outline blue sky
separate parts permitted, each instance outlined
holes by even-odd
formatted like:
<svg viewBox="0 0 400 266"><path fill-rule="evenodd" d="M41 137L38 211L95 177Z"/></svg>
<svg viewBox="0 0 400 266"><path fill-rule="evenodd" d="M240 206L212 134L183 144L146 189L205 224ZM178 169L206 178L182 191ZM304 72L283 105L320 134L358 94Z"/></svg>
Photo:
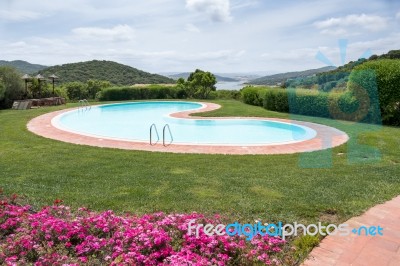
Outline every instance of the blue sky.
<svg viewBox="0 0 400 266"><path fill-rule="evenodd" d="M42 0L38 1L26 0L2 0L0 4L0 60L22 59L34 63L52 65L97 59L102 60L112 60L151 72L168 72L191 71L198 68L214 72L256 72L273 73L322 67L326 65L314 58L318 51L323 52L336 66L341 64L338 43L339 39L348 39L347 61L357 59L369 48L373 54L381 54L393 49L400 49L400 1L392 0L317 0L284 0L280 1L260 0L150 0L146 1L126 0Z"/></svg>

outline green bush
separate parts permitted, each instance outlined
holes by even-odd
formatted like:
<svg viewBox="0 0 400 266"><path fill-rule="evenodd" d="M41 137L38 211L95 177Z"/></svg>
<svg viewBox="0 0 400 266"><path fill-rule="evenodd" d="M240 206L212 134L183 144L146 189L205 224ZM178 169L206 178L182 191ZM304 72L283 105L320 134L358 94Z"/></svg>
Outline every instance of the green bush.
<svg viewBox="0 0 400 266"><path fill-rule="evenodd" d="M111 101L134 100L159 99L186 99L189 97L185 88L178 86L152 85L140 87L112 87L103 89L99 94L95 97L101 101ZM213 99L240 99L241 95L240 91L222 90L214 91L210 93L208 98Z"/></svg>
<svg viewBox="0 0 400 266"><path fill-rule="evenodd" d="M249 86L240 90L241 94L241 97L244 103L257 106L263 106L263 101L265 96L266 88L264 87L255 87Z"/></svg>
<svg viewBox="0 0 400 266"><path fill-rule="evenodd" d="M288 95L287 90L283 89L274 89L270 88L272 89L267 89L264 95L263 103L263 107L268 110L276 111L281 112L289 112L289 108Z"/></svg>
<svg viewBox="0 0 400 266"><path fill-rule="evenodd" d="M366 62L356 67L349 76L348 89L341 85L341 89L331 89L339 84L334 82L328 83L330 87L323 91L304 89L259 88L249 87L242 89L242 98L245 103L259 106L261 101L263 107L268 110L313 116L326 117L336 119L370 123L381 123L398 126L400 125L400 60L383 59ZM341 84L345 85L346 79L342 79Z"/></svg>
<svg viewBox="0 0 400 266"><path fill-rule="evenodd" d="M69 99L72 100L79 100L88 98L89 94L88 88L87 84L80 82L70 82L64 84L63 87L66 91Z"/></svg>
<svg viewBox="0 0 400 266"><path fill-rule="evenodd" d="M25 89L19 73L13 68L9 67L0 67L0 109L10 108L12 105L14 100L19 100L23 98L25 93Z"/></svg>
<svg viewBox="0 0 400 266"><path fill-rule="evenodd" d="M270 88L265 91L263 103L263 107L268 110L282 112L288 112L296 114L331 118L335 119L355 121L359 121L365 111L362 105L352 93L348 92L343 93L337 92L323 92L315 90L301 89L292 89Z"/></svg>
<svg viewBox="0 0 400 266"><path fill-rule="evenodd" d="M384 124L396 125L400 125L400 60L383 59L370 61L356 67L352 72L349 78L348 88L350 92L362 102L366 102L369 106L368 112L363 120L367 122L379 123L381 119Z"/></svg>
<svg viewBox="0 0 400 266"><path fill-rule="evenodd" d="M143 87L112 87L104 89L98 96L100 101L109 101L132 100L155 99L181 99L186 98L185 91L174 86L150 85Z"/></svg>
<svg viewBox="0 0 400 266"><path fill-rule="evenodd" d="M288 91L289 107L290 113L304 115L324 117L330 117L329 108L329 93L314 90L300 89L290 89Z"/></svg>
<svg viewBox="0 0 400 266"><path fill-rule="evenodd" d="M109 81L93 80L88 80L86 84L87 84L87 88L88 98L93 99L95 99L97 94L98 93L102 90L106 88L111 87L111 83Z"/></svg>
<svg viewBox="0 0 400 266"><path fill-rule="evenodd" d="M55 87L55 93L57 96L65 98L65 99L69 99L67 91L64 87Z"/></svg>

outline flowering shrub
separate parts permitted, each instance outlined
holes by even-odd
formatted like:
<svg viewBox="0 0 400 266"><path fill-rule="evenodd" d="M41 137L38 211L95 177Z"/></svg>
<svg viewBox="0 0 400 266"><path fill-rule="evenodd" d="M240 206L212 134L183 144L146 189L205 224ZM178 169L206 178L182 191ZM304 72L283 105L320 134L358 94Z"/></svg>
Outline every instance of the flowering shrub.
<svg viewBox="0 0 400 266"><path fill-rule="evenodd" d="M59 205L62 201L57 199L54 205L45 207L38 212L33 212L30 206L20 206L14 203L14 199L0 200L0 265L20 265L31 264L39 266L44 265L181 265L250 265L257 264L275 265L279 264L278 256L281 252L284 241L276 237L256 235L250 242L245 240L243 236L207 236L201 230L199 237L187 234L189 220L195 219L199 223L221 224L219 215L209 218L197 213L185 214L171 214L157 213L140 216L129 215L119 216L110 211L98 213L82 208L72 213L69 207Z"/></svg>

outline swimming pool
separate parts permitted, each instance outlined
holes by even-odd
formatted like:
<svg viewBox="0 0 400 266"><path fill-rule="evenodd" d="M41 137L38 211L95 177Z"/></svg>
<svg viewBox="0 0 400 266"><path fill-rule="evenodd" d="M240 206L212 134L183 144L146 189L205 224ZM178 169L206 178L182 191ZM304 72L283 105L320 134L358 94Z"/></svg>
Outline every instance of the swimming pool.
<svg viewBox="0 0 400 266"><path fill-rule="evenodd" d="M164 138L165 143L200 145L270 145L294 143L309 140L316 136L316 131L308 127L294 124L276 121L244 118L238 119L193 119L177 118L170 115L175 113L199 109L204 107L203 103L187 102L164 102L136 102L95 106L90 108L82 108L61 114L52 119L52 124L59 129L70 132L98 138L150 143L150 133L154 144L158 139L161 143L163 139L163 129L167 125ZM152 133L149 129L153 124Z"/></svg>

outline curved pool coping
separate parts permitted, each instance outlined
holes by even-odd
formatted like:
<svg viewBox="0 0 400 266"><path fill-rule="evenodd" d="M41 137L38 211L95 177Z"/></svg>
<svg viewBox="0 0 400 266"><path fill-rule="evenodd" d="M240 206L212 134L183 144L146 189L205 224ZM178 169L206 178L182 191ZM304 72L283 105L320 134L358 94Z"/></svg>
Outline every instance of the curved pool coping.
<svg viewBox="0 0 400 266"><path fill-rule="evenodd" d="M247 146L243 145L194 145L172 144L166 147L159 143L153 146L148 143L88 136L62 130L56 127L52 123L52 119L61 114L74 110L79 108L71 108L42 115L30 120L27 126L28 130L43 137L74 144L91 146L105 148L115 148L129 150L137 150L159 152L186 153L211 154L289 154L327 149L341 145L348 141L349 138L347 134L337 129L327 126L313 123L294 120L259 117L194 117L189 115L196 113L211 111L221 108L221 106L213 103L199 102L203 106L198 109L179 112L171 114L170 117L186 119L196 119L200 120L207 119L245 119L275 121L286 123L290 123L301 126L309 127L317 132L316 136L309 140L298 142L273 145L251 145Z"/></svg>

